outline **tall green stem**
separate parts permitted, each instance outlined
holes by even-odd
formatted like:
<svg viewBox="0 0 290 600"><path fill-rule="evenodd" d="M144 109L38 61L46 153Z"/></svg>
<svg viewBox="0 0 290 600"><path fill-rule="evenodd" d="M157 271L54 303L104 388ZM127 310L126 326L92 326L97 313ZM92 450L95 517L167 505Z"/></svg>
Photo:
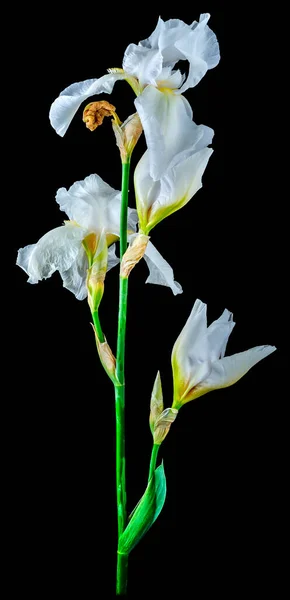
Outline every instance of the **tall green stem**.
<svg viewBox="0 0 290 600"><path fill-rule="evenodd" d="M125 379L124 375L125 363L125 344L128 286L128 280L120 276L119 287L119 299L118 330L116 364L116 374L121 385L115 385L116 430L116 480L117 502L118 532L118 539L123 532L126 526L126 486L125 463ZM121 205L120 228L120 260L127 249L127 224L128 202L128 193L130 161L122 164L122 188ZM116 590L118 595L125 595L127 586L127 577L128 559L122 555L118 555L117 566L117 583Z"/></svg>
<svg viewBox="0 0 290 600"><path fill-rule="evenodd" d="M160 446L160 444L153 444L150 462L149 472L148 481L149 482L156 468L156 462L158 453Z"/></svg>

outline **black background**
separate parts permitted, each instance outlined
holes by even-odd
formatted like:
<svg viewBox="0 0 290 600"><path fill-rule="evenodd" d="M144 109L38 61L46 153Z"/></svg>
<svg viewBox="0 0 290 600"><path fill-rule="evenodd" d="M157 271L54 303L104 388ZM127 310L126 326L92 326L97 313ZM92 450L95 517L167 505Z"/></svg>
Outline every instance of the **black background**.
<svg viewBox="0 0 290 600"><path fill-rule="evenodd" d="M203 187L187 206L154 228L151 239L174 269L175 279L183 285L184 294L175 297L168 288L143 284L148 272L144 260L130 275L126 373L127 381L127 453L128 509L132 509L144 491L151 447L148 423L150 393L157 370L161 371L165 405L171 405L172 387L170 356L172 347L197 297L208 303L208 321L217 318L225 307L233 311L237 323L228 345L229 354L262 344L275 344L279 350L256 366L236 386L209 394L183 408L161 450L167 478L168 493L165 506L157 522L130 557L129 596L137 599L149 592L154 599L175 591L178 598L206 598L221 594L236 598L243 592L276 589L284 566L279 550L279 538L283 524L284 486L283 464L285 438L282 429L286 360L283 313L285 274L279 176L280 152L274 141L279 109L273 106L268 83L267 61L260 58L265 23L258 14L247 23L239 13L226 20L223 2L196 2L190 9L156 2L152 8L139 4L114 7L108 5L50 6L39 14L28 8L17 14L18 83L17 110L21 125L12 127L13 189L17 191L17 222L13 232L13 262L18 248L37 241L45 232L61 224L64 217L54 200L56 190L95 172L118 190L120 183L120 163L109 121L92 134L83 125L81 108L64 138L58 137L48 122L49 105L68 84L105 74L107 68L121 66L125 46L145 38L153 31L159 14L165 19L178 17L188 23L207 10L212 13L210 25L219 38L222 62L186 95L193 108L195 121L214 128L214 152L203 178ZM58 274L36 286L27 285L24 272L12 266L14 290L11 299L15 304L15 340L10 354L15 371L12 379L8 426L11 491L8 555L14 571L10 581L12 596L17 585L32 598L110 598L114 593L116 530L114 476L114 413L113 390L99 365L86 301L80 302L62 287ZM104 333L114 349L117 318L118 268L109 273L100 312ZM134 112L132 91L126 83L119 82L108 100L114 104L121 119ZM146 148L142 138L133 155L133 168ZM131 182L131 207L134 198Z"/></svg>

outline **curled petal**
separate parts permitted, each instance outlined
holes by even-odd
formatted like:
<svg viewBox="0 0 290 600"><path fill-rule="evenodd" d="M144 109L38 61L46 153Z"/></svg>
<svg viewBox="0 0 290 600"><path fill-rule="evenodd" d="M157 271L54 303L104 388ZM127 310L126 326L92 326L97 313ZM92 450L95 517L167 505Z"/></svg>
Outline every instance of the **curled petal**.
<svg viewBox="0 0 290 600"><path fill-rule="evenodd" d="M156 85L156 81L162 70L162 53L157 49L151 49L142 47L132 43L127 48L124 55L123 66L124 71L138 78L141 85L150 84Z"/></svg>
<svg viewBox="0 0 290 600"><path fill-rule="evenodd" d="M116 80L126 79L126 74L122 72L115 73L113 72L96 79L91 79L76 83L73 84L63 90L60 95L52 104L50 109L49 118L52 126L60 136L64 136L76 112L84 100L94 95L104 93L111 94Z"/></svg>
<svg viewBox="0 0 290 600"><path fill-rule="evenodd" d="M184 97L169 90L163 92L151 86L147 86L140 96L135 99L135 104L141 120L145 135L149 154L150 174L154 181L158 180L169 170L181 162L194 152L206 147L210 144L214 133L212 129L202 125L196 125L192 120L192 111L188 102Z"/></svg>
<svg viewBox="0 0 290 600"><path fill-rule="evenodd" d="M69 224L54 229L45 234L36 244L28 246L19 250L17 260L17 264L26 271L29 276L28 282L32 283L36 283L42 279L49 278L57 269L61 275L66 273L77 259L80 266L82 263L81 255L86 253L81 244L85 233L82 228ZM71 276L67 275L67 280Z"/></svg>
<svg viewBox="0 0 290 600"><path fill-rule="evenodd" d="M145 260L149 269L149 275L145 283L151 283L170 287L174 295L182 293L182 288L180 284L174 280L174 275L173 270L169 264L165 260L157 250L153 244L149 240L144 256Z"/></svg>
<svg viewBox="0 0 290 600"><path fill-rule="evenodd" d="M220 55L218 42L215 34L207 25L210 16L208 13L200 15L200 19L199 23L194 23L190 32L176 41L175 46L181 53L184 59L188 60L190 65L187 79L179 91L182 93L191 87L196 86L209 69L213 68L219 63Z"/></svg>
<svg viewBox="0 0 290 600"><path fill-rule="evenodd" d="M98 174L93 174L80 181L75 182L69 189L61 188L57 191L56 200L59 205L61 210L65 212L71 220L90 231L96 231L101 232L103 228L107 233L119 238L121 196L121 192L114 189L104 181ZM128 208L128 227L130 231L135 231L138 218L136 210Z"/></svg>
<svg viewBox="0 0 290 600"><path fill-rule="evenodd" d="M104 229L108 233L119 236L120 202L120 192L114 189L104 181L97 174L93 174L80 181L75 182L69 189L61 188L57 191L56 200L59 205L61 210L67 214L71 220L83 227L91 231Z"/></svg>

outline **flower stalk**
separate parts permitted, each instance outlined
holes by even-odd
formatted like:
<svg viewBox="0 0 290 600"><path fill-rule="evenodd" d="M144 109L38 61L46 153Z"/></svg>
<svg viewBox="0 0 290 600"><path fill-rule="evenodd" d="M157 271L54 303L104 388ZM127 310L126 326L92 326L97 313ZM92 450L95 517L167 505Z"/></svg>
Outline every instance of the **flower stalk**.
<svg viewBox="0 0 290 600"><path fill-rule="evenodd" d="M127 308L128 278L123 278L120 274L119 285L119 301L118 324L116 366L116 374L120 385L115 385L116 436L116 481L117 503L118 540L126 527L126 493L125 434L125 377L124 373L125 367L125 344L126 326ZM130 164L130 160L128 157L127 161L122 163L122 179L121 202L120 227L120 260L121 260L127 248L127 227L128 195ZM128 561L127 557L117 555L117 576L116 591L117 595L125 595L127 587L127 577Z"/></svg>
<svg viewBox="0 0 290 600"><path fill-rule="evenodd" d="M160 444L153 444L152 449L150 462L149 471L148 482L149 482L154 473L154 472L156 468L156 463L159 450L160 446Z"/></svg>

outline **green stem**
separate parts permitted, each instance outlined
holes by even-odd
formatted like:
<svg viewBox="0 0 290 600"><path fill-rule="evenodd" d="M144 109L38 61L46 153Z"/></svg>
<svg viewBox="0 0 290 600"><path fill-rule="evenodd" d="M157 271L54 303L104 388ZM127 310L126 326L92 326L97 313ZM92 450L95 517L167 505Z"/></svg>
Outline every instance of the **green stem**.
<svg viewBox="0 0 290 600"><path fill-rule="evenodd" d="M127 249L127 224L128 202L129 176L130 170L130 161L128 158L128 162L122 164L122 177L121 204L120 227L120 260Z"/></svg>
<svg viewBox="0 0 290 600"><path fill-rule="evenodd" d="M118 532L118 540L126 526L126 486L125 463L125 379L124 375L125 363L125 344L128 286L128 280L120 276L119 285L119 300L118 329L116 363L116 374L121 385L115 386L116 429L116 480L117 502ZM120 227L120 260L127 249L127 223L128 201L128 193L130 162L122 163L122 187L121 204ZM117 595L126 595L127 581L128 557L118 554L117 565Z"/></svg>
<svg viewBox="0 0 290 600"><path fill-rule="evenodd" d="M105 340L103 332L101 326L99 318L98 311L94 311L93 313L92 311L92 316L95 328L99 339L102 344Z"/></svg>
<svg viewBox="0 0 290 600"><path fill-rule="evenodd" d="M117 572L116 591L117 595L126 595L127 583L128 560L128 555L126 555L118 553L117 556Z"/></svg>
<svg viewBox="0 0 290 600"><path fill-rule="evenodd" d="M156 462L158 453L160 446L160 444L153 444L150 462L149 472L148 481L149 482L156 468Z"/></svg>

